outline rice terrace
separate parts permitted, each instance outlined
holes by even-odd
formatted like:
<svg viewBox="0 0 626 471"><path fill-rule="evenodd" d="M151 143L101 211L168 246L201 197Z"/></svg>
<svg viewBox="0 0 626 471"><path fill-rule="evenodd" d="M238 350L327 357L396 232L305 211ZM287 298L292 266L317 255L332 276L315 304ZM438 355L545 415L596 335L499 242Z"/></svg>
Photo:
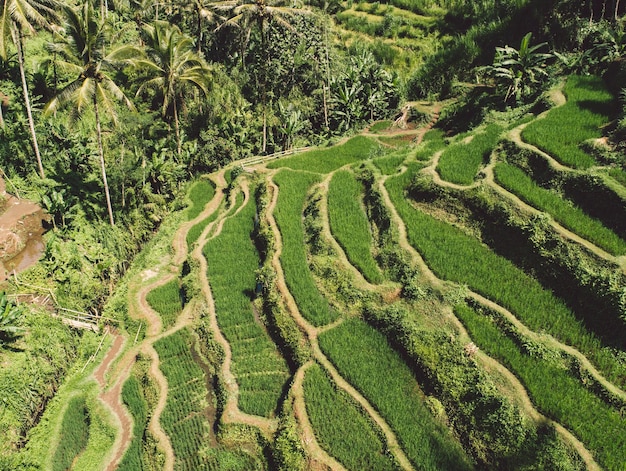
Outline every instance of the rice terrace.
<svg viewBox="0 0 626 471"><path fill-rule="evenodd" d="M0 296L0 471L9 470L277 470L281 471L446 470L626 470L626 159L624 6L617 2L555 2L550 8L537 1L474 2L392 0L381 2L310 3L320 23L278 2L268 1L292 28L319 32L319 43L297 46L302 56L282 78L284 87L297 87L288 77L320 73L321 88L307 92L304 86L283 97L270 72L281 74L279 49L300 40L277 22L236 24L248 30L249 46L235 30L200 26L209 15L239 21L230 2L198 3L197 17L170 1L157 14L188 29L187 53L216 57L213 69L197 58L179 70L186 75L205 65L214 75L211 89L194 76L174 94L140 85L127 89L163 124L145 121L115 104L120 119L133 120L153 147L143 155L137 132L119 129L104 116L105 134L90 139L67 134L70 115L52 100L35 116L62 110L39 130L64 149L52 165L50 150L42 153L44 163L22 176L7 147L0 146L3 212L16 193L46 209L44 254L32 267L7 275ZM77 26L82 7L88 22L105 14L133 26L122 33L155 50L120 66L112 80L142 75L131 68L153 60L167 24L139 16L140 6L101 6L88 1L64 5ZM380 89L356 107L365 82L356 87L358 70L378 71L375 83L402 84L394 97ZM40 37L18 38L19 20L10 17L14 49L34 54L43 52ZM30 146L30 135L9 122L18 111L5 103L1 133ZM19 98L18 66L7 61L0 87ZM58 39L47 48L65 59L74 39ZM329 66L336 49L345 53L346 76ZM533 33L519 30L530 14L547 22ZM101 118L97 106L79 124L78 135ZM106 86L89 102L105 107ZM564 39L573 24L584 40ZM101 176L108 197L98 202ZM237 12L261 3L240 1ZM228 37L239 38L234 46L219 45ZM215 128L193 131L209 120ZM227 69L242 74L231 81Z"/></svg>

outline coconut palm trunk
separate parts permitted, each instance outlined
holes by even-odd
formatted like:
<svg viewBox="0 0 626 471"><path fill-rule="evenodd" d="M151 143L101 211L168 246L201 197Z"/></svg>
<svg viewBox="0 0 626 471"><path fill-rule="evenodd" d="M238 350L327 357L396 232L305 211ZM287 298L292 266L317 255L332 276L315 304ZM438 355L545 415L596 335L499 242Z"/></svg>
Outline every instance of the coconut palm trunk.
<svg viewBox="0 0 626 471"><path fill-rule="evenodd" d="M12 30L13 39L17 49L20 74L23 94L27 114L27 118L34 152L37 160L38 170L41 178L45 178L45 176L38 144L34 123L26 78L25 74L24 59L22 45L22 37L16 24Z"/></svg>
<svg viewBox="0 0 626 471"><path fill-rule="evenodd" d="M111 226L115 226L108 183L107 178L103 147L101 126L98 105L97 94L94 93L93 98L93 102L95 115L97 140L99 152L99 156L102 176L108 213Z"/></svg>

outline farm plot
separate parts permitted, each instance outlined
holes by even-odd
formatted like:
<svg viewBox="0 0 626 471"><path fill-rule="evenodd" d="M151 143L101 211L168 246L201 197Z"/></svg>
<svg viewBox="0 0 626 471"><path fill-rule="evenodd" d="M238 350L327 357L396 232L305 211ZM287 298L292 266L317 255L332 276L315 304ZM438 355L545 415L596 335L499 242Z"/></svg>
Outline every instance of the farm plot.
<svg viewBox="0 0 626 471"><path fill-rule="evenodd" d="M198 239L206 227L217 219L220 213L222 206L203 220L197 223L188 230L186 238L187 246L191 251L193 245ZM244 196L242 192L238 192L235 199L235 203L229 208L227 214L233 211L237 208L243 204Z"/></svg>
<svg viewBox="0 0 626 471"><path fill-rule="evenodd" d="M523 130L522 136L525 141L536 146L549 154L561 163L579 169L586 169L597 164L594 158L579 147L582 142L602 136L600 127L610 121L615 112L614 105L614 98L599 77L591 76L573 76L568 77L564 90L567 100L566 104L550 111L545 118L534 121Z"/></svg>
<svg viewBox="0 0 626 471"><path fill-rule="evenodd" d="M219 236L208 241L203 250L208 263L208 276L215 302L216 313L219 326L231 347L233 361L232 370L240 387L239 406L242 411L252 414L268 417L273 415L289 375L287 364L254 312L252 302L256 286L255 271L259 268L260 258L251 239L256 211L255 201L251 198L244 208L234 217L226 221Z"/></svg>
<svg viewBox="0 0 626 471"><path fill-rule="evenodd" d="M468 470L472 468L460 446L445 428L437 423L424 404L424 396L410 370L400 357L389 345L384 336L361 320L355 319L343 323L339 326L319 336L320 347L347 380L356 387L379 412L395 432L401 445L416 469Z"/></svg>
<svg viewBox="0 0 626 471"><path fill-rule="evenodd" d="M406 159L408 155L408 149L404 149L392 153L385 156L373 159L373 164L380 170L383 175L392 175L398 172L400 166Z"/></svg>
<svg viewBox="0 0 626 471"><path fill-rule="evenodd" d="M175 278L165 284L154 289L148 293L146 299L149 304L156 312L160 314L163 326L166 329L174 325L178 316L182 312L183 306L183 302L180 290L179 279Z"/></svg>
<svg viewBox="0 0 626 471"><path fill-rule="evenodd" d="M164 430L170 438L176 461L176 469L187 470L197 469L198 465L202 464L202 458L209 442L209 425L203 413L207 406L205 380L203 371L194 361L191 354L193 340L192 335L188 329L182 329L170 335L161 339L154 343L154 347L159 356L161 370L167 379L168 385L167 403L160 420Z"/></svg>
<svg viewBox="0 0 626 471"><path fill-rule="evenodd" d="M499 163L494 170L496 181L505 188L515 194L527 203L542 211L549 213L554 219L565 227L614 255L626 255L626 242L619 237L612 231L604 226L601 222L588 216L579 208L573 205L559 195L537 185L530 177L517 167L509 164Z"/></svg>
<svg viewBox="0 0 626 471"><path fill-rule="evenodd" d="M279 187L279 193L278 200L274 215L282 236L283 248L280 259L287 285L305 319L317 326L328 324L337 318L338 314L331 309L328 303L321 295L310 272L307 260L307 252L304 240L304 229L302 221L302 214L308 189L319 180L318 176L309 173L295 172L284 170L275 175L274 180Z"/></svg>
<svg viewBox="0 0 626 471"><path fill-rule="evenodd" d="M430 129L424 136L421 144L415 154L416 161L427 161L431 159L436 152L445 149L446 143L444 140L444 132L439 129Z"/></svg>
<svg viewBox="0 0 626 471"><path fill-rule="evenodd" d="M467 185L471 184L474 180L481 166L487 162L490 154L497 142L499 136L503 129L499 125L491 124L482 132L476 132L469 143L459 142L448 147L441 156L438 164L437 169L442 179L453 183Z"/></svg>
<svg viewBox="0 0 626 471"><path fill-rule="evenodd" d="M191 202L191 206L187 210L186 216L188 221L197 217L202 211L206 205L213 197L215 193L215 186L208 180L199 180L193 184L189 191L188 195Z"/></svg>
<svg viewBox="0 0 626 471"><path fill-rule="evenodd" d="M122 399L131 414L133 418L133 438L118 467L118 471L130 471L143 469L142 447L143 435L147 427L148 417L148 407L143 395L142 387L138 379L132 376L124 383L122 390Z"/></svg>
<svg viewBox="0 0 626 471"><path fill-rule="evenodd" d="M333 175L329 186L328 197L328 211L331 231L346 253L348 259L364 276L370 283L379 283L383 281L381 273L372 255L372 248L373 240L367 216L361 204L364 190L363 186L356 178L352 172L346 171L339 171Z"/></svg>
<svg viewBox="0 0 626 471"><path fill-rule="evenodd" d="M516 341L504 334L491 319L479 315L472 309L466 306L460 305L454 311L466 326L472 338L483 351L502 362L521 379L535 404L543 413L557 421L567 428L593 451L601 465L610 470L621 470L626 462L626 430L624 420L619 411L611 407L570 374L557 356L539 345L523 339Z"/></svg>
<svg viewBox="0 0 626 471"><path fill-rule="evenodd" d="M406 225L408 239L412 246L421 253L431 268L439 277L466 285L510 310L523 322L535 331L545 331L564 342L577 348L594 362L608 378L619 383L624 383L623 367L608 349L604 348L599 339L587 331L560 299L544 288L534 279L515 266L508 260L497 255L479 241L451 225L415 209L405 197L404 190L413 177L409 171L404 174L388 180L386 184L390 197Z"/></svg>
<svg viewBox="0 0 626 471"><path fill-rule="evenodd" d="M352 471L359 471L394 470L399 468L386 449L386 445L382 439L382 434L343 391L337 389L318 364L314 364L307 369L304 381L304 393L307 413L319 444L347 468Z"/></svg>
<svg viewBox="0 0 626 471"><path fill-rule="evenodd" d="M54 471L64 471L71 468L73 463L78 455L86 448L89 437L89 416L84 394L72 398L69 402L61 424L60 441L54 454L52 469Z"/></svg>
<svg viewBox="0 0 626 471"><path fill-rule="evenodd" d="M377 149L378 145L374 140L363 136L356 136L345 143L331 148L313 150L291 157L272 162L266 166L271 169L284 168L289 168L295 170L303 170L317 173L326 174L331 172L345 165L370 158L371 154Z"/></svg>

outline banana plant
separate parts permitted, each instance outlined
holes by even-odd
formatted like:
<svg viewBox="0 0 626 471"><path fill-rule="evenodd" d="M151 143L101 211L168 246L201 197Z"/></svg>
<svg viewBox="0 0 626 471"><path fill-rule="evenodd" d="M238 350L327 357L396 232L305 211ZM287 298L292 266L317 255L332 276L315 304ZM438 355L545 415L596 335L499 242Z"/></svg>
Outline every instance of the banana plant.
<svg viewBox="0 0 626 471"><path fill-rule="evenodd" d="M0 292L0 348L14 341L24 333L24 329L20 326L21 308L11 301L8 298L4 292Z"/></svg>

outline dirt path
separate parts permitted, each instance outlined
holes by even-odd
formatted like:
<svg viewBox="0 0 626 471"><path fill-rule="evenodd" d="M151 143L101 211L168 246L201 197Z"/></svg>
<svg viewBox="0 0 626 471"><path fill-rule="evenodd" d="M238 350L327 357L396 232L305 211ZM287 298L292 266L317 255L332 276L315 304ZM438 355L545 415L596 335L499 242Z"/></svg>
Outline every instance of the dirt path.
<svg viewBox="0 0 626 471"><path fill-rule="evenodd" d="M149 430L158 442L165 456L164 470L173 470L174 462L174 454L169 438L161 428L159 419L167 400L167 382L159 368L159 358L152 344L157 340L192 323L189 304L178 319L176 325L162 333L162 323L159 315L149 306L146 297L150 291L165 284L177 276L180 268L187 255L186 234L193 225L207 217L219 208L223 196L222 189L225 185L223 171L213 176L217 189L215 195L196 218L181 224L174 236L172 242L173 255L154 270L149 270L140 274L129 284L129 313L132 318L145 320L145 338L138 344L127 347L125 338L121 335L116 335L112 347L94 373L94 377L102 389L99 397L111 412L117 425L118 433L105 469L109 471L115 470L132 440L133 419L121 402L121 390L124 383L129 377L137 355L141 351L152 359L150 370L159 391L159 399L149 424Z"/></svg>
<svg viewBox="0 0 626 471"><path fill-rule="evenodd" d="M338 254L338 258L341 262L344 268L352 274L352 282L362 289L379 292L381 290L381 286L374 285L367 281L362 274L349 260L345 252L337 240L333 235L331 230L328 209L328 194L330 181L336 172L331 172L318 186L321 191L323 196L321 200L320 211L320 215L322 223L322 232L325 239L329 241L334 251Z"/></svg>
<svg viewBox="0 0 626 471"><path fill-rule="evenodd" d="M399 445L396 436L389 426L368 401L343 378L321 350L317 341L317 337L320 329L315 328L302 317L293 298L286 285L283 271L280 262L280 255L282 251L282 240L279 229L273 216L273 212L278 198L278 188L273 182L270 175L268 179L268 187L272 189L272 199L268 208L268 219L273 232L276 246L272 264L276 272L277 285L291 315L300 329L306 333L312 348L314 357L330 374L336 385L345 391L356 401L361 405L379 427L383 433L390 451L404 470L412 470L413 468L410 462ZM314 458L322 460L322 456ZM306 424L301 424L304 430ZM311 433L310 428L305 433Z"/></svg>
<svg viewBox="0 0 626 471"><path fill-rule="evenodd" d="M294 398L294 413L302 431L302 441L307 455L318 462L327 469L334 471L347 471L344 467L324 450L320 446L315 437L312 426L308 418L304 396L303 381L306 370L314 363L310 360L308 363L299 368L295 375L291 389L291 393Z"/></svg>
<svg viewBox="0 0 626 471"><path fill-rule="evenodd" d="M562 437L574 447L586 464L587 469L594 471L601 469L597 464L588 449L570 432L561 425L552 421L537 411L529 397L526 389L521 383L516 376L496 360L481 352L476 357L484 367L495 370L506 379L515 394L513 399L520 404L527 415L535 421L551 423ZM444 287L446 283L438 278L430 269L421 256L408 241L406 230L404 222L397 212L383 184L388 177L383 177L379 182L379 187L384 201L390 212L399 234L398 241L399 245L410 254L427 282L438 289ZM451 311L450 318L454 323L460 334L462 339L466 339L469 344L471 338L463 325ZM489 302L491 306L503 309L496 304L481 297L480 298ZM470 297L481 296L468 290Z"/></svg>
<svg viewBox="0 0 626 471"><path fill-rule="evenodd" d="M219 327L215 306L207 274L208 262L201 251L208 239L208 234L212 232L211 237L217 237L220 233L226 219L235 215L248 203L250 196L246 180L240 185L244 195L244 202L232 215L213 222L207 228L201 235L192 255L199 263L201 289L207 304L211 329L215 336L215 340L222 346L224 357L221 367L221 374L227 390L227 397L222 416L223 423L240 423L250 425L259 429L268 438L272 437L278 425L276 420L244 413L240 411L238 406L239 386L231 369L232 365L232 353L230 345L223 335Z"/></svg>

